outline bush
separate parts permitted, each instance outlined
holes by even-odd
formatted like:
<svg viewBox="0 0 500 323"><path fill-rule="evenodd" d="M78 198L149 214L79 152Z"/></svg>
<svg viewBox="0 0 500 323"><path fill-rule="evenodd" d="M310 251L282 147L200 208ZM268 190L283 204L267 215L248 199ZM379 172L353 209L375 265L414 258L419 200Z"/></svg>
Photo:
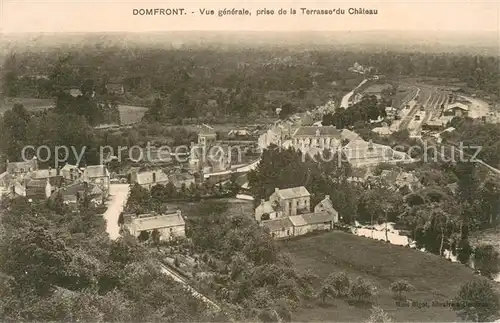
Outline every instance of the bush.
<svg viewBox="0 0 500 323"><path fill-rule="evenodd" d="M329 285L330 285L336 297L344 297L348 296L351 283L349 278L346 274L342 272L343 273L339 273L329 276L327 280Z"/></svg>

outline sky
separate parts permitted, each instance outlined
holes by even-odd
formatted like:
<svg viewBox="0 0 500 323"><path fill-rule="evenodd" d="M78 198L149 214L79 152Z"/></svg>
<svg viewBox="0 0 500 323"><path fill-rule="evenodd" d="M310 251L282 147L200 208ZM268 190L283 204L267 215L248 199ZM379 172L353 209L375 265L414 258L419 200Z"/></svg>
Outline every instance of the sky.
<svg viewBox="0 0 500 323"><path fill-rule="evenodd" d="M0 0L0 28L2 33L47 32L135 32L191 30L280 31L357 31L361 30L438 31L445 32L449 31L472 32L494 31L498 33L500 29L500 0L478 1L471 0L413 1L400 1L390 0L380 1L368 0L361 2L323 1L242 1L172 1L86 0ZM133 15L133 9L185 8L188 14L181 16L145 16ZM331 9L342 8L346 11L345 15L324 16L302 15L299 8L318 9ZM251 11L252 15L247 17L217 16L218 10L226 8L245 8ZM348 15L348 8L378 9L378 15ZM275 16L255 16L258 9L274 9ZM297 10L297 15L278 15L277 12L281 7L290 12L291 7ZM200 14L199 9L214 9L216 16L204 16Z"/></svg>

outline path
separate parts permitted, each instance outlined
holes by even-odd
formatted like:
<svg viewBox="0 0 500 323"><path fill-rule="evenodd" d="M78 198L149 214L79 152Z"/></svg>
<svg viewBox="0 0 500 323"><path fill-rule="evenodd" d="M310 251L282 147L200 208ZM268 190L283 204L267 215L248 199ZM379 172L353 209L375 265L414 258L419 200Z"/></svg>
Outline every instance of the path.
<svg viewBox="0 0 500 323"><path fill-rule="evenodd" d="M106 231L108 232L110 239L115 240L120 236L120 229L118 223L118 219L126 204L127 203L130 186L129 184L110 184L110 200L106 204L108 208L103 216L106 221Z"/></svg>
<svg viewBox="0 0 500 323"><path fill-rule="evenodd" d="M209 299L208 298L197 291L186 282L182 277L166 266L164 265L160 265L161 271L165 274L169 276L175 281L181 283L194 297L199 299L201 300L211 308L216 310L217 311L221 311L221 308L214 302Z"/></svg>
<svg viewBox="0 0 500 323"><path fill-rule="evenodd" d="M348 93L342 98L340 107L347 109L349 106L349 102L350 98L354 95L355 90L362 86L362 85L368 81L367 79L364 79L359 85L350 92Z"/></svg>

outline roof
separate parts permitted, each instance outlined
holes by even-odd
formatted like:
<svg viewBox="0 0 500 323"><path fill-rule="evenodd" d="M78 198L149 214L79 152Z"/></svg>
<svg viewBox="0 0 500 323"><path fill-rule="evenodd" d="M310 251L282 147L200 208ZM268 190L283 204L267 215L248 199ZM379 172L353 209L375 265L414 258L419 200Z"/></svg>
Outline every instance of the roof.
<svg viewBox="0 0 500 323"><path fill-rule="evenodd" d="M388 128L390 127L377 127L372 129L372 132L374 132L381 135L388 135L392 134L392 131Z"/></svg>
<svg viewBox="0 0 500 323"><path fill-rule="evenodd" d="M259 212L259 213L266 214L266 213L269 214L275 212L274 208L273 207L271 202L269 201L264 201L264 202L260 204L256 207L256 211L258 208Z"/></svg>
<svg viewBox="0 0 500 323"><path fill-rule="evenodd" d="M199 133L199 134L203 134L205 135L209 134L214 135L216 134L216 132L214 128L208 125L204 124L202 124L201 129Z"/></svg>
<svg viewBox="0 0 500 323"><path fill-rule="evenodd" d="M137 217L132 219L130 225L134 227L136 231L145 231L164 228L179 226L184 226L185 222L179 211L175 213L159 215L152 215L148 214Z"/></svg>
<svg viewBox="0 0 500 323"><path fill-rule="evenodd" d="M324 126L320 127L312 126L300 126L295 132L293 136L295 137L300 136L305 136L310 137L314 136L335 137L340 137L342 132L335 127L333 126Z"/></svg>
<svg viewBox="0 0 500 323"><path fill-rule="evenodd" d="M31 179L27 181L26 186L26 187L30 187L34 188L36 187L41 188L45 188L47 184L47 180L45 179Z"/></svg>
<svg viewBox="0 0 500 323"><path fill-rule="evenodd" d="M269 229L270 231L271 232L283 230L289 228L293 228L293 224L289 217L285 217L283 218L279 218L272 220L263 221L261 222L262 226L263 226Z"/></svg>
<svg viewBox="0 0 500 323"><path fill-rule="evenodd" d="M335 219L333 215L327 212L317 212L319 213L314 213L302 214L301 216L307 224L315 224L335 221Z"/></svg>
<svg viewBox="0 0 500 323"><path fill-rule="evenodd" d="M358 140L362 138L356 133L348 129L344 129L341 131L341 135L342 139L346 139L349 141Z"/></svg>
<svg viewBox="0 0 500 323"><path fill-rule="evenodd" d="M63 165L65 166L61 168L61 171L71 171L72 169L76 169L78 172L79 170L78 166L69 164L68 162L67 164Z"/></svg>
<svg viewBox="0 0 500 323"><path fill-rule="evenodd" d="M352 166L357 167L365 166L369 164L374 164L396 160L410 160L410 157L406 153L394 151L391 147L379 144L367 142L363 140L354 140L343 147L344 154Z"/></svg>
<svg viewBox="0 0 500 323"><path fill-rule="evenodd" d="M329 196L325 196L325 198L319 202L316 206L320 205L322 206L326 209L334 209L333 204Z"/></svg>
<svg viewBox="0 0 500 323"><path fill-rule="evenodd" d="M76 193L81 193L85 192L85 185L87 185L83 182L79 182L65 187L61 190L59 191L61 192L63 196L75 196L78 194ZM89 194L102 194L102 189L101 189L96 185L91 184L93 183L88 183Z"/></svg>
<svg viewBox="0 0 500 323"><path fill-rule="evenodd" d="M32 172L32 177L38 179L44 179L58 176L57 171L57 169L40 169L42 170L37 170Z"/></svg>
<svg viewBox="0 0 500 323"><path fill-rule="evenodd" d="M154 183L159 182L168 182L169 180L168 176L161 170L152 170L154 171L149 171L141 172L137 173L136 182L141 185ZM154 175L156 177L154 182L154 177L153 179Z"/></svg>
<svg viewBox="0 0 500 323"><path fill-rule="evenodd" d="M456 108L467 111L469 110L469 106L465 104L459 102L455 102L455 103L449 105L446 110L456 109Z"/></svg>
<svg viewBox="0 0 500 323"><path fill-rule="evenodd" d="M194 180L194 176L190 174L186 173L180 173L176 174L172 174L168 176L168 179L175 184L177 182L183 181L187 181Z"/></svg>
<svg viewBox="0 0 500 323"><path fill-rule="evenodd" d="M68 91L71 96L76 97L83 95L83 94L80 89L73 88L75 89L71 89Z"/></svg>
<svg viewBox="0 0 500 323"><path fill-rule="evenodd" d="M303 197L307 197L311 195L308 191L304 186L300 186L300 187L289 188L285 189L280 189L276 192L280 198L285 199L296 198Z"/></svg>
<svg viewBox="0 0 500 323"><path fill-rule="evenodd" d="M9 173L16 172L20 171L22 169L27 172L30 168L33 169L31 170L36 169L37 164L37 160L38 159L34 158L33 159L28 161L14 162L7 162L7 170Z"/></svg>
<svg viewBox="0 0 500 323"><path fill-rule="evenodd" d="M92 165L84 168L83 176L87 178L92 178L105 177L109 177L109 171L108 171L106 166L102 165Z"/></svg>

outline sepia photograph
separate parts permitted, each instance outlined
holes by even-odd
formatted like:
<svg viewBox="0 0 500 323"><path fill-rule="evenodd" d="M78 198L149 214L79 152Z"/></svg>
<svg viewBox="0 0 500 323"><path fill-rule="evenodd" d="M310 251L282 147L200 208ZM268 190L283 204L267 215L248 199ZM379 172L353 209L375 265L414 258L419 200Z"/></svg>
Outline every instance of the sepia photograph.
<svg viewBox="0 0 500 323"><path fill-rule="evenodd" d="M209 1L166 2L151 0L0 0L0 322L204 322L281 322L500 322L500 5L499 1L373 1Z"/></svg>

